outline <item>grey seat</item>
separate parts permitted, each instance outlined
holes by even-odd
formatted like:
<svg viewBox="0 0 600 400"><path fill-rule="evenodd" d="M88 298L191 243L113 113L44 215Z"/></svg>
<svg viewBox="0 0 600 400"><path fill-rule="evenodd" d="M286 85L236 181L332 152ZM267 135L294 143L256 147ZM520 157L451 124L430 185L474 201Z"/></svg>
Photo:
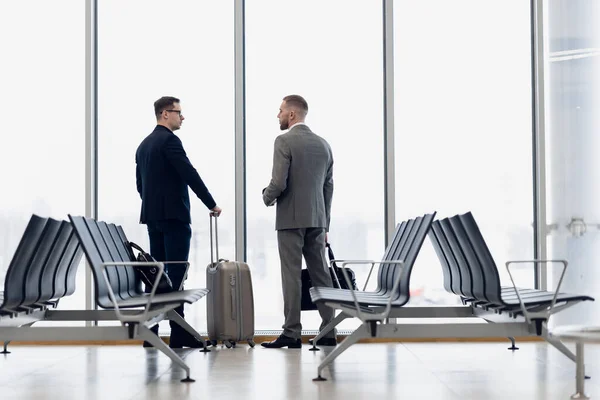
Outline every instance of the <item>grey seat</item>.
<svg viewBox="0 0 600 400"><path fill-rule="evenodd" d="M116 306L123 308L135 308L145 306L148 302L150 295L145 293L141 290L141 281L139 276L127 262L135 262L135 259L124 259L124 252L118 250L117 245L123 250L124 243L120 240L116 242L108 229L107 225L90 218L69 215L74 228L88 260L94 276L95 292L96 301L99 306L106 309L115 309L115 304L110 298L111 291L117 301ZM151 301L151 306L166 304L194 303L203 297L208 293L208 289L201 288L154 295ZM122 265L104 267L103 263L113 263L121 261ZM107 280L105 280L103 269L106 269Z"/></svg>
<svg viewBox="0 0 600 400"><path fill-rule="evenodd" d="M25 302L25 297L27 277L35 259L40 249L40 245L45 248L47 243L51 243L54 239L53 234L55 234L54 229L57 225L59 221L54 221L50 224L48 218L43 218L33 214L27 225L7 270L4 285L4 290L1 294L0 315L14 315L19 312L28 312L32 311L34 301ZM50 231L48 230L47 225L51 225Z"/></svg>
<svg viewBox="0 0 600 400"><path fill-rule="evenodd" d="M61 299L72 294L75 290L75 276L82 254L70 223L32 215L8 268L5 281L5 291L0 293L0 336L12 327L30 327L37 322L44 320L48 317L48 310L56 307ZM10 341L4 339L4 349L2 353L8 354L7 347Z"/></svg>
<svg viewBox="0 0 600 400"><path fill-rule="evenodd" d="M353 261L337 260L342 267L342 272L345 265L349 263L371 264L371 271L375 264L379 264L376 290L370 292L332 288L314 287L309 290L313 302L322 304L342 311L313 339L313 350L318 350L316 346L320 339L332 330L346 318L357 317L363 324L348 337L322 361L318 368L318 376L315 380L325 380L321 375L321 371L352 345L361 339L367 337L378 337L378 334L389 335L391 326L381 323L389 317L394 318L397 312L412 307L404 307L410 299L410 277L414 263L435 216L435 212L399 223L381 261Z"/></svg>
<svg viewBox="0 0 600 400"><path fill-rule="evenodd" d="M468 213L435 221L429 234L443 269L453 278L460 280L464 277L470 278L471 288L463 283L451 285L450 292L466 297L475 306L509 313L513 315L521 315L523 306L526 310L550 306L556 296L556 303L570 303L584 301L595 301L592 297L580 294L558 293L533 289L519 289L520 301L514 287L501 287L498 269L480 230L472 214Z"/></svg>
<svg viewBox="0 0 600 400"><path fill-rule="evenodd" d="M73 232L71 224L66 221L56 221L52 219L48 219L43 235L35 255L27 272L23 304L41 307L49 306L56 307L61 299L74 293L76 273L83 253ZM55 278L64 272L65 283ZM66 290L61 290L64 285Z"/></svg>
<svg viewBox="0 0 600 400"><path fill-rule="evenodd" d="M401 307L409 301L410 295L409 285L412 268L435 215L434 213L407 220L397 225L391 243L386 250L382 259L377 276L378 285L376 290L371 292L360 291L354 293L358 302L361 307L385 306L391 298L391 305L395 307ZM355 304L352 290L332 288L312 287L310 291L312 301L316 303L321 302L334 302L349 305ZM384 261L400 260L404 262L402 268ZM394 284L398 278L400 281L397 290L393 291Z"/></svg>
<svg viewBox="0 0 600 400"><path fill-rule="evenodd" d="M149 328L164 319L168 319L178 324L191 335L200 339L200 334L183 319L174 309L184 303L193 304L208 294L208 289L200 288L156 294L156 284L148 294L143 291L141 279L134 266L142 268L149 267L164 269L164 264L159 262L137 262L127 242L124 232L115 225L80 216L68 215L88 261L94 280L96 304L107 311L103 313L91 311L85 320L103 319L108 320L118 319L124 325L120 327L105 327L102 335L106 338L110 334L115 338L122 338L124 328L128 339L148 341L186 371L185 383L191 381L189 374L190 370L181 357L171 349L156 335L151 332ZM211 351L204 346L203 351Z"/></svg>
<svg viewBox="0 0 600 400"><path fill-rule="evenodd" d="M63 221L62 227L56 242L48 258L48 263L42 274L39 301L53 301L74 294L76 287L76 280L78 268L83 256L83 250L75 233L71 224L67 221Z"/></svg>
<svg viewBox="0 0 600 400"><path fill-rule="evenodd" d="M166 318L178 324L191 335L200 338L199 333L186 322L174 309L184 303L195 303L207 294L208 289L194 289L155 295L155 287L148 295L141 290L141 280L133 266L163 268L162 262L138 263L125 245L125 237L115 225L96 221L89 218L68 216L72 223L37 217L33 215L28 225L8 269L5 281L5 290L0 297L0 341L4 341L5 347L11 340L46 341L95 340L146 340L186 371L186 378L181 381L191 382L189 368L182 359L148 328ZM50 308L62 298L75 292L76 273L84 252L94 277L96 303L102 310L66 310ZM60 321L94 321L99 324L85 327L61 324ZM53 326L33 327L34 323L41 320L54 322ZM102 321L121 321L120 325L101 325Z"/></svg>
<svg viewBox="0 0 600 400"><path fill-rule="evenodd" d="M440 220L434 221L429 233L429 237L442 267L444 288L448 292L460 296L463 304L471 304L487 309L494 306L483 296L481 292L477 293L473 290L481 290L479 282L483 279L478 270L472 272L470 268L465 268L466 263L465 254L461 251L454 252L452 249L456 249L459 245L455 234L448 218ZM511 286L501 286L501 292L508 296L514 293L515 288ZM524 288L519 288L521 293L527 293L535 290Z"/></svg>
<svg viewBox="0 0 600 400"><path fill-rule="evenodd" d="M323 380L322 371L347 349L359 340L370 337L385 338L496 338L502 336L509 338L513 344L510 350L516 350L514 337L540 336L569 358L575 362L575 355L560 341L548 334L547 323L549 316L581 301L592 300L588 296L559 293L557 304L551 300L554 294L534 290L518 290L525 307L512 296L516 293L514 288L500 286L499 274L472 216L468 215L433 221L434 214L426 215L400 224L382 261L384 268L380 268L378 275L379 284L376 291L366 293L330 288L312 288L311 293L312 300L342 311L313 340L313 350L317 350L315 343L346 318L359 317L362 324L323 359L317 370L317 381ZM408 300L411 270L425 235L429 236L442 267L445 290L464 299L466 304L459 306L418 306L404 307ZM402 268L392 268L391 261L395 258L404 262ZM474 323L463 323L465 318L471 319ZM427 320L434 322L422 323Z"/></svg>

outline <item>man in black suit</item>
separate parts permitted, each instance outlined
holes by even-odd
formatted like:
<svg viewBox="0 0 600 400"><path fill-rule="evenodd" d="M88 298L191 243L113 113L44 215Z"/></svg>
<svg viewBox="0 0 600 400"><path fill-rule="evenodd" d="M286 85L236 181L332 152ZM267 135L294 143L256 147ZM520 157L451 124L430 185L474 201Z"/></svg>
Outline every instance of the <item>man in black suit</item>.
<svg viewBox="0 0 600 400"><path fill-rule="evenodd" d="M188 185L207 208L219 215L221 211L196 170L187 157L181 141L174 133L181 125L184 120L179 99L172 97L162 97L154 103L157 125L153 132L142 141L136 152L136 174L137 188L142 200L140 223L147 225L150 242L150 253L158 261L188 261L191 237L191 218ZM189 347L202 347L201 342L171 320L170 346L174 348ZM176 289L184 280L185 267L181 264L166 264L166 271ZM183 305L175 309L183 318ZM158 324L151 329L158 334ZM145 347L152 346L148 343L143 343Z"/></svg>

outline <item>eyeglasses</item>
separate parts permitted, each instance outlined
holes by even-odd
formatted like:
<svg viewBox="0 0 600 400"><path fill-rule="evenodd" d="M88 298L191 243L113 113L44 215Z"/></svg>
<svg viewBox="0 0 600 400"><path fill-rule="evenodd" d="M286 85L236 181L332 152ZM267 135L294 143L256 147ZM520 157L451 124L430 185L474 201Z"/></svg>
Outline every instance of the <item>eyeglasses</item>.
<svg viewBox="0 0 600 400"><path fill-rule="evenodd" d="M164 111L170 112L174 112L178 114L179 114L180 118L182 115L182 114L181 110L166 110Z"/></svg>

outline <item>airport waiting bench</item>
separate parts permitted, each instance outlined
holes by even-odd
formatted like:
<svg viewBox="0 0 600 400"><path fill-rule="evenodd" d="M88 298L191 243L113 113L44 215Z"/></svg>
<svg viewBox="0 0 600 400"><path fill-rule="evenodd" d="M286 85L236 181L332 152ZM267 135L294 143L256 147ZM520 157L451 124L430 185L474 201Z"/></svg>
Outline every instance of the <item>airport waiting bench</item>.
<svg viewBox="0 0 600 400"><path fill-rule="evenodd" d="M434 222L436 212L399 223L381 261L365 260L332 260L342 266L342 276L349 282L346 265L363 264L370 265L366 286L375 265L379 265L377 277L377 289L371 292L333 288L313 287L310 291L312 302L321 303L341 312L313 340L313 350L317 350L316 343L342 321L348 318L359 318L362 324L324 358L318 367L316 381L326 380L322 375L322 371L351 346L363 338L375 337L382 338L438 338L442 337L461 338L477 338L508 337L513 343L516 336L541 336L575 362L575 355L559 341L548 335L547 322L551 315L580 302L593 299L587 296L565 294L557 292L551 292L500 286L499 274L487 247L471 215ZM426 236L430 238L443 269L445 289L461 297L464 306L405 307L410 298L410 277L414 263ZM483 322L474 324L456 323L425 324L415 323L401 323L404 318L418 319L435 318L476 318ZM481 265L480 259L485 260L485 267Z"/></svg>
<svg viewBox="0 0 600 400"><path fill-rule="evenodd" d="M6 272L4 284L4 291L0 293L0 340L4 342L3 354L8 354L7 345L13 339L24 339L18 333L18 327L29 327L38 321L52 320L51 316L62 298L72 295L75 291L77 270L83 254L79 241L69 222L32 215L28 223Z"/></svg>
<svg viewBox="0 0 600 400"><path fill-rule="evenodd" d="M122 228L114 224L109 224L89 218L69 215L70 223L62 220L61 225L70 231L68 243L75 247L75 254L67 271L65 280L69 283L64 295L73 293L77 265L84 253L93 276L95 297L99 310L58 310L48 308L57 303L50 301L60 299L55 294L52 299L28 291L28 287L38 287L40 293L48 291L50 283L41 277L50 275L38 261L44 259L44 253L60 253L61 244L53 228L49 228L48 219L33 217L25 232L7 273L0 320L0 340L46 341L145 340L162 352L185 371L186 376L181 382L194 382L190 377L190 369L180 357L156 335L150 331L150 327L165 319L174 321L195 337L200 338L199 334L173 310L184 303L193 304L208 293L208 289L193 289L159 294L155 293L160 277L164 272L164 264L160 262L137 262ZM30 326L39 321L121 321L121 326L59 326L37 327ZM158 268L159 272L150 293L144 292L140 275L134 267L149 268ZM60 265L67 262L61 257ZM205 347L200 351L210 351ZM60 285L53 284L60 290ZM186 269L190 263L185 262Z"/></svg>
<svg viewBox="0 0 600 400"><path fill-rule="evenodd" d="M592 297L579 294L561 293L560 288L569 263L565 260L523 260L509 261L505 263L513 286L502 286L497 266L472 213L468 213L434 221L429 235L443 270L444 280L444 287L448 292L460 296L462 302L489 315L496 314L503 321L517 320L525 322L533 334L542 337L575 362L575 355L560 342L548 335L547 323L551 316L584 301L595 301ZM524 263L545 268L550 264L559 264L562 268L555 292L530 288L522 288L517 286L511 271L511 266Z"/></svg>

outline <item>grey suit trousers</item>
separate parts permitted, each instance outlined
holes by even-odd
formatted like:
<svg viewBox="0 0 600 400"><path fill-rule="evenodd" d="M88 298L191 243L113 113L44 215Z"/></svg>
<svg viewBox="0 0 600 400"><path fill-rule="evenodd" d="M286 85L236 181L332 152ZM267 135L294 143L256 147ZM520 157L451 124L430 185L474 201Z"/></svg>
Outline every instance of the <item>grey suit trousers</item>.
<svg viewBox="0 0 600 400"><path fill-rule="evenodd" d="M302 255L304 257L313 285L317 287L333 287L325 256L325 228L301 228L293 229L278 230L278 245L281 263L282 282L284 303L284 313L285 321L283 327L283 334L289 337L297 339L301 338L302 327L301 322L301 281ZM318 303L317 307L322 319L321 330L334 318L334 309ZM335 337L335 333L333 329L326 337Z"/></svg>

